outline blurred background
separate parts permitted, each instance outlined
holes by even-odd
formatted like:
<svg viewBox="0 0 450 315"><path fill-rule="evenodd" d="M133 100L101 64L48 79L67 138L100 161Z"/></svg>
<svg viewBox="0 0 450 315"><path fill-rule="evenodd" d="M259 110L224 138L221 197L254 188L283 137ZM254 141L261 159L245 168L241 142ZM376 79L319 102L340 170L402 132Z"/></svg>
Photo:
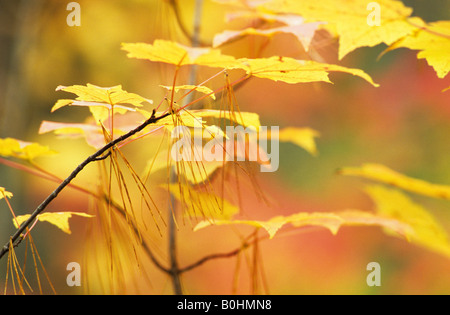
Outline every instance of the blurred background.
<svg viewBox="0 0 450 315"><path fill-rule="evenodd" d="M317 158L290 144L280 144L280 167L277 173L258 175L259 184L272 203L270 207L261 203L249 185L242 186L243 211L250 218L266 219L279 214L286 215L301 211L337 211L349 208L372 210L373 204L362 191L363 180L335 175L337 168L371 162L383 164L402 173L436 183L450 184L450 92L441 93L450 83L449 77L440 80L425 61L416 59L416 52L404 49L395 50L377 59L386 47L382 45L372 48L361 48L349 54L338 64L364 70L381 86L377 89L357 77L341 74L330 75L334 84L321 83L292 85L254 78L235 92L241 110L259 113L263 125L310 127L320 132ZM61 154L38 160L40 165L64 178L93 150L82 140L64 141L50 135L37 135L41 121L82 122L89 114L84 109L65 108L50 114L50 109L58 99L73 96L55 89L58 85L93 84L106 87L121 84L124 90L152 99L157 104L165 96L158 84L172 85L174 67L128 58L120 46L123 42L151 42L155 39L168 39L188 44L176 16L191 34L195 0L177 1L179 10L175 10L170 1L144 0L77 1L81 8L81 26L69 27L66 22L68 1L52 0L0 0L0 138L10 137L47 144ZM450 266L448 258L388 236L378 228L350 228L342 228L335 237L325 230L280 237L260 243L260 266L265 274L260 293L281 294L450 294ZM67 235L45 223L37 227L33 235L43 262L58 294L102 293L102 286L94 284L88 292L85 283L79 288L68 287L66 265L73 261L83 263L82 253L86 243L86 219L73 218L71 222L73 234ZM237 257L211 261L182 276L186 292L194 294L250 293L250 274L243 255L236 279ZM217 227L194 232L187 226L181 228L179 236L180 265L187 265L208 254L230 251L240 246L238 233L229 227ZM15 194L10 202L17 215L29 213L55 188L55 184L0 164L0 185ZM214 34L228 28L223 6L210 0L204 0L200 36L201 42L210 43ZM450 2L446 0L403 0L406 5L414 8L414 14L429 22L450 19ZM149 274L150 283L140 284L125 293L171 294L170 281L152 266L142 265ZM88 211L88 198L81 193L67 190L50 206L49 211ZM445 201L411 196L429 210L450 231L450 204ZM0 241L2 246L14 230L7 205L0 200ZM296 48L288 35L279 35L268 45L266 53L281 51L295 56ZM224 52L238 57L250 51L262 39L250 37L249 42L239 41L224 47ZM317 38L318 51L327 62L337 62L337 42ZM382 286L368 288L366 265L373 260L382 265ZM76 181L87 186L96 179L88 168ZM137 169L143 149L135 145L127 151L131 160L136 159ZM3 291L6 272L6 258L0 261L0 286ZM199 83L213 72L199 73ZM187 81L188 75L182 72L179 82ZM164 240L159 240L160 251L165 252ZM89 267L82 264L82 271Z"/></svg>

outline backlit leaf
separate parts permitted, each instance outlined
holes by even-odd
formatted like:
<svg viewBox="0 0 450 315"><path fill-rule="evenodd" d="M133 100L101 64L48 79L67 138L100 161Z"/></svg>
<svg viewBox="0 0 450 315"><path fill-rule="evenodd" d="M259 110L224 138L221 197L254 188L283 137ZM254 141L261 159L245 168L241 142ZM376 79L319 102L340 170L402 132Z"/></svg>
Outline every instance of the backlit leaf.
<svg viewBox="0 0 450 315"><path fill-rule="evenodd" d="M184 209L188 212L184 214L191 217L195 217L225 219L225 220L229 219L239 211L238 207L232 204L228 201L216 195L217 194L212 195L211 192L199 191L181 184L170 184L169 189L172 195L184 205Z"/></svg>
<svg viewBox="0 0 450 315"><path fill-rule="evenodd" d="M175 168L178 176L185 178L188 182L194 185L203 184L208 182L208 178L217 170L224 166L226 162L218 161L205 161L197 162L184 161L180 161L178 167Z"/></svg>
<svg viewBox="0 0 450 315"><path fill-rule="evenodd" d="M409 177L393 170L383 165L375 164L365 164L360 167L346 167L339 170L338 173L344 175L348 175L361 177L373 180L394 186L418 194L436 198L450 200L450 186L430 183L426 181Z"/></svg>
<svg viewBox="0 0 450 315"><path fill-rule="evenodd" d="M448 235L446 231L431 214L422 207L414 202L404 194L397 190L377 185L366 187L366 191L373 200L376 206L376 212L380 215L391 217L407 224L413 229L409 231L407 237L411 242L444 255L450 258L450 243Z"/></svg>
<svg viewBox="0 0 450 315"><path fill-rule="evenodd" d="M120 85L112 87L101 87L90 84L85 85L87 86L78 85L68 86L58 86L56 90L60 90L78 95L75 100L70 100L66 99L58 100L51 110L53 112L65 106L88 106L96 122L102 122L109 118L112 112L122 114L126 113L128 111L134 111L136 107L141 107L143 102L151 103L153 102L136 94L124 91ZM134 106L135 107L124 106L129 105Z"/></svg>
<svg viewBox="0 0 450 315"><path fill-rule="evenodd" d="M309 47L316 30L321 23L319 21L314 23L296 24L266 29L262 29L248 28L241 30L226 30L221 33L214 36L213 42L213 46L217 47L227 42L244 36L253 35L263 36L268 37L272 37L277 34L281 33L285 33L294 35L300 42L302 44L306 51L309 50ZM302 20L299 16L298 20Z"/></svg>
<svg viewBox="0 0 450 315"><path fill-rule="evenodd" d="M136 58L169 63L176 65L198 65L212 67L218 67L228 69L243 69L249 74L260 78L264 78L293 84L297 83L314 82L322 81L331 83L328 77L328 72L343 72L358 76L364 79L373 85L378 86L365 72L359 69L353 69L331 64L325 64L307 60L297 60L292 58L282 57L259 58L251 59L245 58L239 59L221 54L220 50L211 48L191 48L172 42L159 40L155 40L153 45L141 43L131 44L123 44L123 48L129 52L128 56ZM173 47L174 51L169 52Z"/></svg>
<svg viewBox="0 0 450 315"><path fill-rule="evenodd" d="M49 133L53 131L56 135L63 135L69 137L78 137L82 135L92 133L99 132L100 128L96 125L89 124L75 123L67 123L47 121L42 121L41 126L40 124L39 134Z"/></svg>
<svg viewBox="0 0 450 315"><path fill-rule="evenodd" d="M175 92L177 92L180 90L193 90L197 91L201 93L207 94L209 96L214 100L216 99L215 95L213 92L213 90L205 86L189 85L183 85L181 86L175 86ZM160 85L162 87L170 91L174 88L172 86L168 86Z"/></svg>
<svg viewBox="0 0 450 315"><path fill-rule="evenodd" d="M37 219L42 222L48 222L54 225L59 228L64 232L68 234L71 234L69 223L69 219L74 215L90 218L94 216L84 213L78 212L48 212L37 215ZM13 222L17 229L19 227L17 224L21 225L24 222L29 219L30 215L22 215L16 217Z"/></svg>
<svg viewBox="0 0 450 315"><path fill-rule="evenodd" d="M240 224L253 226L258 228L262 228L268 233L270 238L273 238L280 229L287 224L291 225L298 228L309 226L321 227L329 230L334 236L342 226L378 226L386 228L399 234L405 236L410 232L410 227L402 222L392 218L380 216L367 212L356 210L350 210L346 211L333 213L321 212L312 212L314 213L302 212L287 216L278 216L266 221L240 220L225 220L203 221L198 224L195 228L196 231L202 228L213 225L221 225Z"/></svg>
<svg viewBox="0 0 450 315"><path fill-rule="evenodd" d="M71 139L82 138L86 140L87 144L96 149L99 149L106 144L104 135L101 126L92 122L82 123L67 123L48 121L42 121L39 130L39 134L44 134L49 132L53 132L57 136L61 138L67 138ZM132 118L128 115L124 115L120 117L116 117L114 120L114 127L113 129L114 139L128 132L136 127L142 119L142 115L138 114ZM141 134L137 134L129 138L132 139L139 136ZM88 119L88 121L92 121L92 119Z"/></svg>
<svg viewBox="0 0 450 315"><path fill-rule="evenodd" d="M263 25L269 24L269 27L264 29L246 28L242 30L227 30L215 36L213 40L213 46L216 47L240 37L248 35L257 35L271 37L279 33L284 33L291 34L297 38L307 52L315 33L315 32L322 23L322 22L305 23L304 19L301 16L293 14L273 14L265 10L259 10L257 6L248 5L246 9L248 10L234 11L226 15L227 22L237 19L244 19L244 21L253 20L260 20ZM284 26L277 26L281 24Z"/></svg>
<svg viewBox="0 0 450 315"><path fill-rule="evenodd" d="M303 148L311 154L313 155L317 155L317 149L316 145L315 138L319 136L318 132L314 130L309 128L288 127L280 130L279 133L279 140L283 142L290 142Z"/></svg>
<svg viewBox="0 0 450 315"><path fill-rule="evenodd" d="M52 150L47 146L43 146L37 143L26 142L12 138L0 138L0 155L7 157L14 157L22 159L31 161L38 157L52 155L56 154L56 152Z"/></svg>
<svg viewBox="0 0 450 315"><path fill-rule="evenodd" d="M194 110L190 111L193 115L204 118L208 118L225 119L230 120L234 122L239 125L246 127L253 127L257 128L261 126L260 121L259 115L257 113L249 112L234 112L221 110L207 109L203 109L201 110Z"/></svg>
<svg viewBox="0 0 450 315"><path fill-rule="evenodd" d="M248 59L243 60L249 67L249 73L255 77L270 79L274 81L280 81L293 84L311 82L319 82L321 81L331 83L331 82L328 76L329 72L342 72L351 74L362 78L374 86L378 87L378 84L374 83L370 76L360 69L355 69L343 67L338 65L326 64L313 61L303 60L298 60L286 57L275 57L266 58Z"/></svg>
<svg viewBox="0 0 450 315"><path fill-rule="evenodd" d="M257 127L261 126L258 114L250 112L241 112L235 113L228 111L209 109L203 109L199 110L182 110L177 113L177 120L170 116L168 116L157 121L154 125L159 126L163 125L171 128L167 129L172 132L174 125L182 125L188 127L207 127L206 122L203 118L227 119L245 127ZM143 115L147 120L153 114L148 111L140 109L136 110ZM165 112L157 112L156 115L161 115Z"/></svg>
<svg viewBox="0 0 450 315"><path fill-rule="evenodd" d="M417 28L409 23L406 19L412 14L412 9L404 5L401 1L393 0L380 0L373 2L380 6L380 25L369 25L368 20L369 15L372 11L368 10L368 5L370 1L364 0L350 0L340 1L332 0L310 1L286 0L274 0L262 4L263 8L275 12L301 15L307 22L327 22L326 26L337 32L339 39L339 59L341 59L349 53L357 48L367 46L372 47L382 43L390 45L401 38L414 32Z"/></svg>
<svg viewBox="0 0 450 315"><path fill-rule="evenodd" d="M92 124L70 123L66 123L47 121L43 121L40 126L39 134L44 134L50 132L52 132L59 137L64 138L76 139L77 138L85 138L87 143L92 147L96 149L103 147L105 143L105 139L100 126ZM115 132L116 135L119 132Z"/></svg>
<svg viewBox="0 0 450 315"><path fill-rule="evenodd" d="M417 57L420 59L426 59L429 65L434 68L439 78L444 78L450 70L450 21L441 21L428 24L430 25L425 25L422 23L418 26L422 28L414 33L401 39L389 47L389 50L405 47L414 50L419 50Z"/></svg>
<svg viewBox="0 0 450 315"><path fill-rule="evenodd" d="M206 122L200 118L202 117L196 116L185 110L180 110L176 115L177 118L175 118L170 115L159 120L152 125L159 126L168 126L169 131L172 131L174 126L181 125L181 121L183 126L190 127L199 127ZM147 119L151 117L152 113L148 111L141 109L136 110L143 115ZM159 116L165 114L165 112L155 112L156 116Z"/></svg>
<svg viewBox="0 0 450 315"><path fill-rule="evenodd" d="M0 187L0 199L7 198L11 198L13 197L13 193L6 191L7 190L3 187Z"/></svg>
<svg viewBox="0 0 450 315"><path fill-rule="evenodd" d="M208 48L190 47L170 41L164 40L155 40L153 44L139 43L122 43L122 49L128 52L127 56L130 58L144 59L156 62L162 62L181 66L194 64L211 67L216 67L229 69L238 68L243 68L243 65L232 56L222 55L219 49Z"/></svg>

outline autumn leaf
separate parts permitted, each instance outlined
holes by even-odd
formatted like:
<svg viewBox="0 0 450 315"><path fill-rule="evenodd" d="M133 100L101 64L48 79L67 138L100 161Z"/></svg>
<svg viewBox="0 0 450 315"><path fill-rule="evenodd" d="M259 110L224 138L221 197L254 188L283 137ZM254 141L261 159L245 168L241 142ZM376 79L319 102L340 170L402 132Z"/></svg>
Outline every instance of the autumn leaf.
<svg viewBox="0 0 450 315"><path fill-rule="evenodd" d="M42 222L48 222L54 225L60 229L67 234L71 234L69 223L69 219L74 215L90 218L94 216L84 213L78 212L48 212L37 215L37 219ZM17 217L12 221L17 229L23 222L29 219L30 215L22 215Z"/></svg>
<svg viewBox="0 0 450 315"><path fill-rule="evenodd" d="M190 113L197 117L206 118L214 118L220 120L224 119L229 120L239 125L246 127L253 127L256 129L261 126L260 119L258 113L238 111L240 112L233 112L225 110L205 109L200 110L191 110Z"/></svg>
<svg viewBox="0 0 450 315"><path fill-rule="evenodd" d="M149 161L145 173L149 175L153 172L171 166L167 160L172 158L175 151L177 161L182 164L177 168L178 175L184 177L193 184L203 183L215 170L224 166L228 161L249 161L258 163L264 171L270 171L274 167L279 167L272 164L266 147L260 145L261 141L270 140L277 145L279 141L292 143L304 149L312 155L317 155L317 150L315 138L319 136L318 132L310 128L303 128L291 127L273 130L260 130L260 123L258 114L244 112L234 113L216 110L199 110L187 111L183 110L179 113L177 118L180 125L188 129L177 130L177 134L172 133L172 138L183 139L180 143L177 148L173 148L170 155L166 152L162 158L160 153L156 158ZM238 129L232 128L230 133L219 132L221 129L213 125L206 125L204 118L227 119L246 126L240 125ZM177 126L171 117L166 117L155 124L165 126L171 133ZM149 116L149 111L144 115ZM202 140L207 140L206 145Z"/></svg>
<svg viewBox="0 0 450 315"><path fill-rule="evenodd" d="M388 51L402 47L420 51L417 56L420 59L426 59L429 65L433 67L439 78L444 78L450 70L450 21L440 21L438 22L434 22L427 25L423 22L419 24L416 32L404 37L390 46L387 50Z"/></svg>
<svg viewBox="0 0 450 315"><path fill-rule="evenodd" d="M205 86L191 85L183 85L174 87L176 93L177 92L180 90L194 90L198 92L206 94L214 100L216 99L215 95L213 92L213 90ZM160 87L164 88L170 91L174 90L172 86L168 86L160 85Z"/></svg>
<svg viewBox="0 0 450 315"><path fill-rule="evenodd" d="M319 132L309 128L287 127L280 130L278 135L281 142L290 142L304 149L313 155L317 155L318 151L316 145L315 138L319 136Z"/></svg>
<svg viewBox="0 0 450 315"><path fill-rule="evenodd" d="M122 43L122 49L128 52L127 56L130 58L144 59L156 62L162 62L180 66L193 64L211 67L216 67L230 69L239 68L243 68L243 65L231 56L223 55L220 50L207 47L190 47L170 41L164 40L155 40L153 44L139 43Z"/></svg>
<svg viewBox="0 0 450 315"><path fill-rule="evenodd" d="M226 30L221 33L215 35L213 39L213 47L217 47L226 43L247 35L256 35L268 37L272 37L280 33L290 34L296 37L307 52L316 31L323 22L306 23L301 16L293 14L272 14L264 10L258 10L258 7L247 6L247 10L235 11L226 15L227 20L228 22L236 19L255 20L264 22L264 24L270 24L268 28L261 29L261 28L256 29L252 27L239 30ZM283 26L277 26L281 24Z"/></svg>
<svg viewBox="0 0 450 315"><path fill-rule="evenodd" d="M13 193L6 191L7 190L3 187L0 187L0 199L7 198L11 198L13 197Z"/></svg>
<svg viewBox="0 0 450 315"><path fill-rule="evenodd" d="M322 23L321 22L309 23L299 23L299 21L303 21L302 17L297 17L298 21L294 24L266 29L262 29L248 28L241 30L226 30L221 33L215 35L213 41L213 47L217 47L222 45L228 42L245 36L252 35L264 36L270 38L280 33L285 33L294 35L299 41L307 52L312 40L317 29Z"/></svg>
<svg viewBox="0 0 450 315"><path fill-rule="evenodd" d="M329 72L342 72L351 74L362 78L377 88L379 85L373 82L370 76L360 69L347 68L342 66L322 63L306 60L298 60L286 57L278 57L274 56L269 58L243 59L244 63L248 64L249 68L249 74L256 77L269 79L275 81L280 81L292 84L311 82L319 82L321 81L331 83L331 82L328 76Z"/></svg>
<svg viewBox="0 0 450 315"><path fill-rule="evenodd" d="M201 161L201 163L192 162L186 161L180 161L178 167L175 168L177 175L181 178L183 178L193 185L205 184L213 173L217 170L224 166L227 161L217 161Z"/></svg>
<svg viewBox="0 0 450 315"><path fill-rule="evenodd" d="M184 178L193 185L203 184L218 169L223 167L230 162L248 161L258 163L264 170L272 169L271 161L265 149L258 144L257 137L252 136L247 139L236 139L229 137L227 139L225 134L215 133L213 138L207 136L211 134L206 129L203 133L203 139L198 139L199 136L194 133L194 139L192 135L185 134L183 139L177 140L181 143L172 143L170 150L163 150L153 157L148 160L144 173L147 177L160 170L173 167L180 178ZM256 135L256 131L251 132ZM204 142L205 138L207 142Z"/></svg>
<svg viewBox="0 0 450 315"><path fill-rule="evenodd" d="M189 161L187 154L192 155L188 152L184 152L185 160L176 161L177 165L170 159L174 158L165 150L163 150L153 157L149 159L143 173L146 178L159 171L164 170L166 171L171 168L174 168L176 173L179 177L184 179L193 185L197 185L207 183L209 178L219 169L225 166L225 164L236 158L234 156L229 158L227 154L225 157L225 161L212 160L210 161L204 160L200 154L202 151L202 147L198 147L193 145L192 150L196 156L199 156L197 161ZM222 145L219 147L223 150Z"/></svg>
<svg viewBox="0 0 450 315"><path fill-rule="evenodd" d="M158 171L164 169L168 170L167 169L171 167L171 162L167 159L169 158L167 149L160 149L151 157L148 160L144 169L143 174L143 178L147 178L152 174Z"/></svg>
<svg viewBox="0 0 450 315"><path fill-rule="evenodd" d="M389 217L398 220L407 224L413 229L407 233L408 239L413 243L442 254L450 258L450 242L446 231L432 215L421 206L417 204L400 191L393 189L377 185L373 185L365 189L376 205L376 210L377 214Z"/></svg>
<svg viewBox="0 0 450 315"><path fill-rule="evenodd" d="M105 145L105 138L101 126L91 123L67 123L48 121L42 121L38 132L41 134L52 132L59 138L71 139L84 138L87 144L97 150ZM115 122L115 128L113 128L114 138L116 138L135 128L136 124L129 124L123 125L117 119ZM129 138L132 139L139 135L135 135Z"/></svg>
<svg viewBox="0 0 450 315"><path fill-rule="evenodd" d="M259 164L264 172L273 172L278 165L272 165L271 161L265 149L260 145L255 137L250 137L248 141L241 139L229 139L225 140L221 138L217 137L208 141L205 147L201 144L192 143L176 158L181 159L181 166L177 168L177 173L181 176L185 177L188 181L194 184L198 184L206 182L210 175L219 168L224 167L226 163L233 162L241 162L245 161Z"/></svg>
<svg viewBox="0 0 450 315"><path fill-rule="evenodd" d="M134 93L130 93L123 90L121 85L110 87L101 87L88 83L86 86L76 85L65 87L67 86L58 86L56 91L63 91L72 93L78 95L77 100L89 102L93 102L109 104L111 105L128 104L138 107L141 107L143 102L147 102L152 103L152 101L142 97Z"/></svg>
<svg viewBox="0 0 450 315"><path fill-rule="evenodd" d="M74 137L78 137L84 135L95 133L97 132L100 133L100 128L96 125L84 123L67 123L48 121L42 121L39 130L39 134L47 133L52 131L57 135L61 136Z"/></svg>
<svg viewBox="0 0 450 315"><path fill-rule="evenodd" d="M373 180L394 186L418 194L436 198L450 200L450 186L430 183L426 181L409 177L393 170L383 165L377 164L365 164L360 167L348 167L342 168L337 172L342 175L357 176Z"/></svg>
<svg viewBox="0 0 450 315"><path fill-rule="evenodd" d="M85 85L87 86L78 85L68 86L58 86L56 90L68 92L78 95L75 100L63 99L57 101L51 111L53 112L65 106L83 106L88 107L94 118L96 123L105 121L114 113L124 114L128 111L135 111L135 107L143 107L142 103L146 102L152 104L152 100L144 98L134 93L125 92L120 85L112 87L101 87L90 84ZM134 107L124 106L126 105L131 105Z"/></svg>
<svg viewBox="0 0 450 315"><path fill-rule="evenodd" d="M87 144L97 150L104 146L105 142L105 138L100 127L100 126L92 124L84 123L86 124L78 123L67 123L47 121L42 121L38 132L41 134L52 132L58 137L68 139L85 138ZM119 133L116 129L115 131L115 136Z"/></svg>
<svg viewBox="0 0 450 315"><path fill-rule="evenodd" d="M177 118L176 120L170 115L159 120L152 125L157 126L166 126L169 131L172 131L175 126L180 125L188 127L197 127L201 126L206 122L200 117L192 114L186 110L181 110L176 114ZM140 109L136 110L143 115L147 119L151 117L152 113L146 110ZM154 114L158 116L165 114L165 112L161 111Z"/></svg>
<svg viewBox="0 0 450 315"><path fill-rule="evenodd" d="M259 140L272 139L279 140L277 141L291 143L297 146L302 148L315 157L318 153L316 142L316 138L320 136L319 132L313 129L306 127L286 127L279 129L274 135L272 130L267 130L267 137L263 137L264 135L259 134Z"/></svg>
<svg viewBox="0 0 450 315"><path fill-rule="evenodd" d="M233 224L248 225L263 229L268 233L270 238L273 238L280 229L287 224L300 228L308 226L320 227L328 229L334 236L342 226L380 226L391 230L401 235L408 235L410 232L410 227L402 222L388 217L379 216L367 212L356 210L349 210L347 211L333 213L327 212L302 212L287 216L280 216L274 217L266 221L246 220L225 220L203 221L197 224L194 230L197 231L208 226L215 225L228 225Z"/></svg>
<svg viewBox="0 0 450 315"><path fill-rule="evenodd" d="M123 44L123 48L129 52L128 56L141 59L146 59L152 61L170 63L176 65L196 65L212 67L219 67L227 69L241 69L246 71L248 75L268 79L275 81L282 81L291 84L322 81L331 83L328 76L328 72L343 72L358 76L364 79L373 85L378 86L365 72L359 69L352 69L337 65L327 64L306 60L297 60L292 58L277 56L266 58L256 58L252 59L246 58L236 59L231 56L223 55L219 49L207 48L191 48L169 41L155 40L153 45L141 43L131 44ZM176 51L169 52L172 48Z"/></svg>
<svg viewBox="0 0 450 315"><path fill-rule="evenodd" d="M38 157L53 155L57 153L52 150L47 146L43 146L37 143L26 142L12 138L0 138L0 155L7 157L14 157L25 160L31 161Z"/></svg>
<svg viewBox="0 0 450 315"><path fill-rule="evenodd" d="M287 216L277 216L266 221L250 220L217 220L203 221L197 224L193 230L197 231L203 228L214 225L248 225L266 230L270 238L273 238L281 228L288 224L298 228L309 226L322 227L328 229L334 236L342 226L378 226L383 228L387 233L404 238L410 242L444 255L450 257L450 243L445 229L437 222L435 218L419 205L415 203L399 191L379 186L370 186L365 190L373 200L376 206L375 213L357 210L349 210L331 213L321 212L312 213L302 212Z"/></svg>
<svg viewBox="0 0 450 315"><path fill-rule="evenodd" d="M308 22L327 22L325 27L333 32L336 32L339 38L339 58L340 60L352 51L358 48L367 46L372 47L382 43L390 45L405 36L410 34L416 30L416 27L410 24L407 20L412 13L412 9L404 5L401 1L393 0L379 0L375 2L380 8L380 26L371 26L368 22L368 17L371 12L368 8L368 1L364 0L354 0L338 1L334 0L308 1L286 0L273 0L262 3L260 10L264 9L276 13L297 14L301 16Z"/></svg>
<svg viewBox="0 0 450 315"><path fill-rule="evenodd" d="M253 127L256 129L261 126L258 114L250 112L240 112L236 113L228 111L210 109L190 110L183 109L177 112L177 120L174 120L172 116L165 117L157 121L154 125L157 126L166 126L169 131L171 132L176 125L181 125L187 127L198 128L200 127L205 128L212 127L212 125L208 125L205 119L209 118L213 118L221 120L224 119L230 120L245 127ZM137 111L143 115L147 119L151 117L152 113L146 110L138 109ZM157 112L156 115L161 115L165 112Z"/></svg>
<svg viewBox="0 0 450 315"><path fill-rule="evenodd" d="M184 205L185 213L186 216L213 219L229 219L239 212L239 208L231 203L227 200L216 195L212 195L211 192L205 191L199 191L184 184L169 184L169 190L174 197Z"/></svg>

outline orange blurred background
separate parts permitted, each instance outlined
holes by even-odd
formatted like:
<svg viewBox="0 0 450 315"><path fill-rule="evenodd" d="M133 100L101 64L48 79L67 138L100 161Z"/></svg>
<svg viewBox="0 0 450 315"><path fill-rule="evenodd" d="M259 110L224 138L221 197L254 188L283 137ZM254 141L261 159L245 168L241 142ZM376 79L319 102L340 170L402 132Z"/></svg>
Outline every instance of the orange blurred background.
<svg viewBox="0 0 450 315"><path fill-rule="evenodd" d="M292 85L254 78L235 92L240 110L259 113L263 125L310 127L320 132L317 158L290 144L280 144L280 169L274 174L258 174L258 180L271 205L260 202L251 187L242 180L243 212L246 217L261 220L302 211L337 211L351 208L371 211L374 206L361 189L365 181L336 175L337 168L369 162L380 163L405 174L437 183L450 184L450 106L450 91L441 93L450 83L450 78L439 79L425 61L416 59L416 52L403 49L390 52L377 60L385 45L372 48L360 48L346 57L338 64L365 70L381 87L375 88L359 78L343 74L330 74L333 84L321 83ZM77 1L81 7L81 27L69 27L66 23L68 1L47 0L13 1L0 0L0 137L10 137L47 144L61 155L39 159L40 165L64 178L92 151L82 140L60 140L51 135L37 135L41 120L82 122L89 112L76 108L65 108L50 114L50 109L58 99L71 97L63 92L54 92L57 86L89 83L104 87L122 84L123 89L154 100L157 105L165 93L158 85L172 85L174 67L128 58L119 45L124 42L151 42L159 38L188 43L180 30L169 1L149 0ZM283 294L450 294L450 265L447 258L385 234L380 228L344 227L335 237L325 230L318 229L262 241L259 245L259 266L264 273L258 293ZM83 251L93 239L86 239L87 219L75 218L71 220L72 235L67 235L44 222L32 232L39 251L57 292L62 294L111 293L98 283L94 271L89 273L92 282L76 289L66 285L66 265L73 260L82 264L82 272L96 264L84 265ZM238 261L236 257L213 260L183 275L184 290L191 294L246 294L251 292L250 270L247 263L251 256L251 250L240 258L239 279L235 280ZM239 235L247 236L253 230L218 226L194 232L187 223L179 231L179 264L185 266L209 254L230 252L240 246ZM55 188L55 184L0 164L0 185L15 194L11 203L17 215L29 213ZM142 281L114 293L172 294L170 280L147 261L138 267L148 273L149 283ZM204 0L200 38L209 43L214 34L226 29L223 6L210 0ZM428 21L450 19L450 2L434 0L433 5L411 0L403 3L414 8L414 14ZM87 212L89 200L84 194L68 189L49 207L49 211L74 211ZM450 215L448 202L412 196L435 216L450 233ZM288 35L280 35L266 48L266 54L280 52L294 56L297 51ZM224 47L224 53L239 56L253 52L251 47L262 40L252 37ZM10 214L4 202L0 202L0 242L5 242L13 231ZM367 264L373 261L381 263L382 284L379 288L366 285ZM145 166L144 149L136 142L125 151L138 170ZM181 19L191 31L195 0L179 1ZM327 62L337 62L337 44L331 40L319 50ZM90 167L76 180L77 184L89 186L97 180L95 167ZM156 237L157 252L166 258L166 239ZM0 261L0 289L5 286L6 258ZM199 83L216 72L199 73ZM32 267L28 267L30 282L35 285ZM187 81L187 73L182 73L178 82Z"/></svg>

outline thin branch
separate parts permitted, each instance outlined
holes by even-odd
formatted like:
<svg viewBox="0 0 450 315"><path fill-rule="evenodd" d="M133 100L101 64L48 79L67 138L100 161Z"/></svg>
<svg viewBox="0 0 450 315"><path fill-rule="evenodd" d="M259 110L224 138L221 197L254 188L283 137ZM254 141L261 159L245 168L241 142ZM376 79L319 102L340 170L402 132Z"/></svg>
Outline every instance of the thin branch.
<svg viewBox="0 0 450 315"><path fill-rule="evenodd" d="M245 243L240 247L232 251L227 253L223 253L213 254L206 256L194 263L183 268L179 270L179 273L183 273L191 270L202 265L207 262L214 259L227 258L229 258L235 256L245 249L250 245L249 243Z"/></svg>
<svg viewBox="0 0 450 315"><path fill-rule="evenodd" d="M257 236L258 228L256 230L244 239L242 241L242 245L238 248L232 251L225 253L221 253L208 255L189 265L185 267L180 269L179 272L182 273L189 271L209 261L214 259L225 258L229 258L238 255L239 253L255 243L255 242L263 240L267 238L267 236L262 237L258 238ZM250 240L253 238L252 242Z"/></svg>
<svg viewBox="0 0 450 315"><path fill-rule="evenodd" d="M32 165L34 168L29 167L15 162L0 158L0 163L4 164L11 167L27 172L31 174L56 183L60 184L63 180L59 178L51 173L44 170L38 166L34 164ZM126 213L124 209L107 195L106 194L100 195L96 193L91 190L78 186L72 183L67 186L74 189L98 199L104 199L108 203L121 215L126 219ZM157 259L153 253L145 240L143 238L142 245L144 250L155 266L165 273L169 273L169 269L163 266ZM135 234L139 236L139 232L137 227L133 221L129 221L132 227ZM108 155L109 157L111 151L108 151L104 156ZM103 159L98 157L96 161ZM7 203L9 204L6 198Z"/></svg>
<svg viewBox="0 0 450 315"><path fill-rule="evenodd" d="M172 281L173 290L176 295L182 295L183 293L180 275L180 270L178 265L177 254L176 224L175 219L176 216L175 209L176 200L173 194L170 194L169 207L173 207L173 213L171 213L170 208L168 212L169 219L169 235L168 246L170 261L170 274ZM187 31L180 18L177 2L178 1L174 0L171 3L175 12L178 23L184 34L190 39L192 47L197 47L201 44L199 38L200 32L201 18L203 6L203 0L195 0L194 19L193 32L192 36L189 36ZM197 65L193 65L189 77L189 84L193 85L197 78ZM178 176L174 169L171 167L169 179L171 184L178 181ZM171 112L173 109L172 105L174 97L176 74L175 74L174 78L170 108ZM183 98L186 96L187 103L191 103L193 94L187 93Z"/></svg>
<svg viewBox="0 0 450 315"><path fill-rule="evenodd" d="M434 35L448 39L450 39L450 35L444 34L430 29L429 27L425 26L421 26L414 23L409 20L407 20L408 23L413 26L418 28L419 29L427 32Z"/></svg>
<svg viewBox="0 0 450 315"><path fill-rule="evenodd" d="M199 47L200 46L211 46L211 44L210 43L206 43L200 40L197 34L199 32L196 28L197 25L194 21L194 25L193 34L191 35L182 19L181 15L180 14L180 9L177 0L169 0L169 4L171 5L175 15L176 21L181 31L186 38L192 43L197 42ZM199 12L199 10L196 11Z"/></svg>
<svg viewBox="0 0 450 315"><path fill-rule="evenodd" d="M223 258L230 258L237 255L244 250L256 243L262 241L271 239L270 238L269 234L258 237L255 233L251 233L248 237L243 240L242 245L238 248L229 252L223 253L211 254L204 257L189 265L184 267L179 270L180 274L189 271L198 267L211 260ZM294 234L296 235L305 233L313 231L317 231L321 229L316 226L312 226L308 227L304 227L301 229L294 227L288 228L283 231L279 231L277 235L289 236Z"/></svg>
<svg viewBox="0 0 450 315"><path fill-rule="evenodd" d="M11 244L16 246L23 240L22 233L36 218L39 214L43 212L46 208L73 179L89 164L96 161L107 151L117 144L141 131L147 126L154 123L163 118L168 117L169 113L164 114L158 117L155 116L155 109L151 117L143 123L134 129L110 142L89 157L80 164L77 167L47 198L37 207L31 215L16 231L9 239L11 240L4 245L0 253L0 259L8 252Z"/></svg>

